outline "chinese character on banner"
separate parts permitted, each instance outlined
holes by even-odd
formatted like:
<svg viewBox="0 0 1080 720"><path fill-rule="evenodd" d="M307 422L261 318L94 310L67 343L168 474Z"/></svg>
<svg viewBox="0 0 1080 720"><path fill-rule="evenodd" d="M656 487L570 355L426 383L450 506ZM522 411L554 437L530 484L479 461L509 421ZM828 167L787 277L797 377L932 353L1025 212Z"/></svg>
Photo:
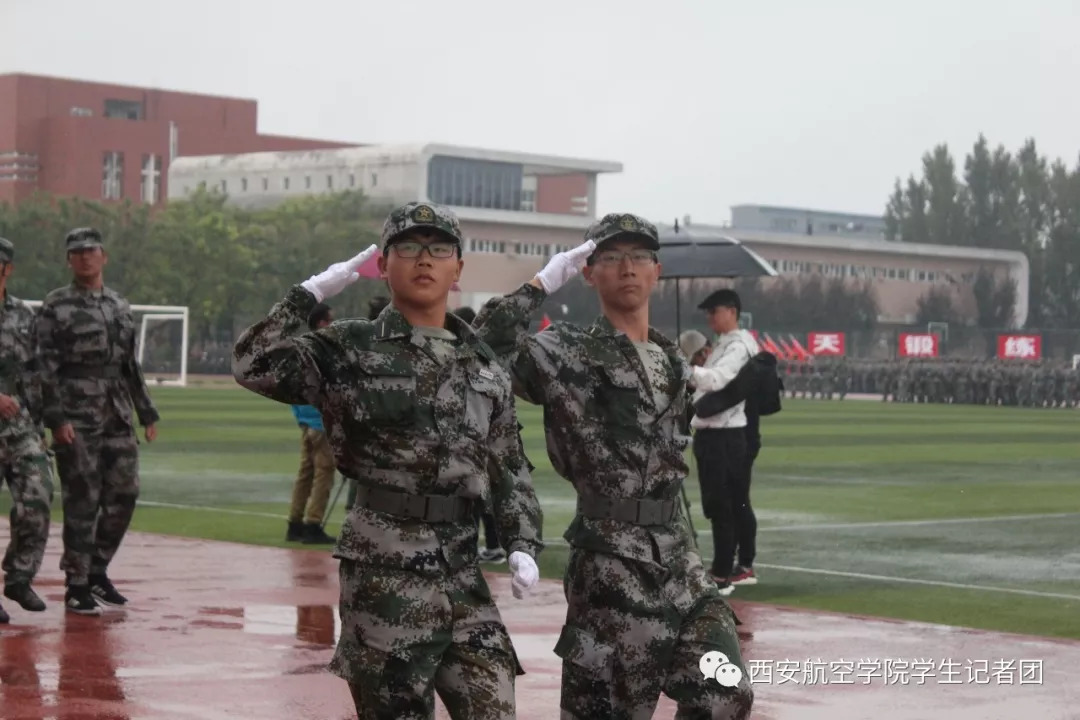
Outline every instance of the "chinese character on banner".
<svg viewBox="0 0 1080 720"><path fill-rule="evenodd" d="M840 356L845 355L845 337L844 333L825 333L813 332L808 334L808 344L810 347L810 353L815 356L819 355Z"/></svg>
<svg viewBox="0 0 1080 720"><path fill-rule="evenodd" d="M1041 335L999 335L997 357L1001 359L1041 359Z"/></svg>
<svg viewBox="0 0 1080 720"><path fill-rule="evenodd" d="M903 357L937 357L939 349L938 340L938 336L931 334L923 334L901 333L899 337L899 354Z"/></svg>

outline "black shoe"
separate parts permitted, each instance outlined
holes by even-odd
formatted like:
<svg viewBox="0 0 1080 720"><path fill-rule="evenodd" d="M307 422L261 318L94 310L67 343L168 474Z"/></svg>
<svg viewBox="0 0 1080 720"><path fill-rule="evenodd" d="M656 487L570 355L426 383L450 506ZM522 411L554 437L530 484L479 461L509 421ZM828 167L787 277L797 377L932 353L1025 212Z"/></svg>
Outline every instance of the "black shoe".
<svg viewBox="0 0 1080 720"><path fill-rule="evenodd" d="M128 600L117 591L107 576L103 574L97 575L90 575L89 580L91 593L96 601L102 604L115 607L121 607L127 604Z"/></svg>
<svg viewBox="0 0 1080 720"><path fill-rule="evenodd" d="M0 624L8 624L10 621L10 617L6 611L0 605Z"/></svg>
<svg viewBox="0 0 1080 720"><path fill-rule="evenodd" d="M41 612L46 609L46 605L42 599L35 593L28 583L16 583L5 585L4 592L4 596L16 602L25 610L32 612Z"/></svg>
<svg viewBox="0 0 1080 720"><path fill-rule="evenodd" d="M79 585L72 585L68 587L65 596L65 607L67 611L80 615L95 616L101 615L101 608L96 602L89 586Z"/></svg>
<svg viewBox="0 0 1080 720"><path fill-rule="evenodd" d="M336 543L336 538L327 534L319 524L315 523L304 524L302 543L307 544L332 544Z"/></svg>
<svg viewBox="0 0 1080 720"><path fill-rule="evenodd" d="M303 540L304 534L304 525L300 522L289 521L287 532L285 539L286 542L299 542Z"/></svg>

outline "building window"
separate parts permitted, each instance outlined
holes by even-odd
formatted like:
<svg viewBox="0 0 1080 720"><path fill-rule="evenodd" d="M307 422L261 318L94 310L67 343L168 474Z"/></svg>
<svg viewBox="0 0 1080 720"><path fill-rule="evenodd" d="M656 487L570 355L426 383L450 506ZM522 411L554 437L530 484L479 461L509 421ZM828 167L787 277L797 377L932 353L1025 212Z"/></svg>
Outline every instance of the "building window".
<svg viewBox="0 0 1080 720"><path fill-rule="evenodd" d="M351 188L355 187L355 174L350 173L349 176L349 187Z"/></svg>
<svg viewBox="0 0 1080 720"><path fill-rule="evenodd" d="M133 120L143 120L142 104L138 102L112 99L106 99L105 104L104 115L108 118L115 118Z"/></svg>
<svg viewBox="0 0 1080 720"><path fill-rule="evenodd" d="M311 189L311 179L310 175L306 176L305 177L305 189Z"/></svg>
<svg viewBox="0 0 1080 720"><path fill-rule="evenodd" d="M160 198L160 185L162 165L162 159L160 155L143 155L142 164L141 187L142 201L146 203L157 204Z"/></svg>
<svg viewBox="0 0 1080 720"><path fill-rule="evenodd" d="M377 173L372 173L371 176L371 187L376 187L378 182L378 177Z"/></svg>
<svg viewBox="0 0 1080 720"><path fill-rule="evenodd" d="M220 189L223 194L227 194L228 191L227 180L223 179L220 184Z"/></svg>
<svg viewBox="0 0 1080 720"><path fill-rule="evenodd" d="M444 156L434 156L428 164L428 196L433 202L452 206L519 211L523 210L523 167L519 164L494 162Z"/></svg>
<svg viewBox="0 0 1080 720"><path fill-rule="evenodd" d="M102 197L106 199L122 199L124 156L122 152L106 151L103 158L103 174Z"/></svg>
<svg viewBox="0 0 1080 720"><path fill-rule="evenodd" d="M290 186L290 180L288 177L284 177L286 178L283 178L283 190L289 190Z"/></svg>
<svg viewBox="0 0 1080 720"><path fill-rule="evenodd" d="M328 175L326 179L327 179L327 189L332 190L333 188L333 177L332 175Z"/></svg>
<svg viewBox="0 0 1080 720"><path fill-rule="evenodd" d="M263 192L268 191L269 183L269 179L265 177L263 177L261 183L262 181L262 188Z"/></svg>
<svg viewBox="0 0 1080 720"><path fill-rule="evenodd" d="M248 183L246 178L242 178L241 181L241 190L242 192L246 192L248 187Z"/></svg>

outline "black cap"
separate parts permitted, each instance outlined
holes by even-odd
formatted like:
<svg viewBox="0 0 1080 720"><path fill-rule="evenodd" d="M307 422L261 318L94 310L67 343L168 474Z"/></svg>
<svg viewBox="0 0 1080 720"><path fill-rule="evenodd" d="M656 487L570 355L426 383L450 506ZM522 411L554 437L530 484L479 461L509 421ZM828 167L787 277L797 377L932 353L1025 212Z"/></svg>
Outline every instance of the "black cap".
<svg viewBox="0 0 1080 720"><path fill-rule="evenodd" d="M0 237L0 262L4 262L9 263L13 262L15 249L13 243L4 238Z"/></svg>
<svg viewBox="0 0 1080 720"><path fill-rule="evenodd" d="M736 291L728 288L724 288L714 292L708 296L698 305L698 309L709 311L717 307L733 307L737 312L741 312L741 301Z"/></svg>

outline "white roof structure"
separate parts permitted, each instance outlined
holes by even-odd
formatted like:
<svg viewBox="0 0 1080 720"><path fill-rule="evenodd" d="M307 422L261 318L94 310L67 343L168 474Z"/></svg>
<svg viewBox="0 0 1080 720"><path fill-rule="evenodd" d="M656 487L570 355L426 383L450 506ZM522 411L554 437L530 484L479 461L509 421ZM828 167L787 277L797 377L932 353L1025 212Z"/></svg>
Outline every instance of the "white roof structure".
<svg viewBox="0 0 1080 720"><path fill-rule="evenodd" d="M172 169L187 173L197 173L201 171L233 172L242 171L253 173L264 171L345 168L363 164L375 165L412 163L424 164L434 156L443 155L458 158L522 164L526 174L617 173L623 170L622 163L596 160L429 143L421 145L377 145L348 148L277 152L261 152L226 155L188 156L176 158L172 163Z"/></svg>

